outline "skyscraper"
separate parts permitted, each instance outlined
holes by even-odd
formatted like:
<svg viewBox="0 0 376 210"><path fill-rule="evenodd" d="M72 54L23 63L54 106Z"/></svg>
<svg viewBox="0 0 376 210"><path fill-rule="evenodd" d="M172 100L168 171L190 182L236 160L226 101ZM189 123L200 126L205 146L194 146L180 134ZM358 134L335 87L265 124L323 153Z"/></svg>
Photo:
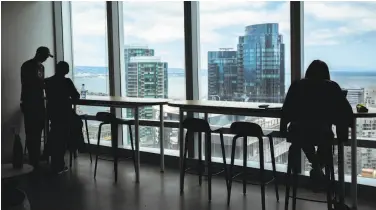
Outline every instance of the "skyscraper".
<svg viewBox="0 0 376 210"><path fill-rule="evenodd" d="M364 103L365 96L365 92L364 88L361 88L357 89L346 89L347 91L347 99L352 106L357 106L355 105L360 104Z"/></svg>
<svg viewBox="0 0 376 210"><path fill-rule="evenodd" d="M168 66L168 62L162 62L160 57L154 56L154 49L150 49L146 46L126 46L124 51L125 63L126 97L151 98L168 98L168 76L167 72ZM140 119L153 119L153 111L152 107L144 107L139 109ZM149 127L140 129L140 137L151 135L155 133ZM133 118L133 112L131 109L127 109L127 117Z"/></svg>
<svg viewBox="0 0 376 210"><path fill-rule="evenodd" d="M238 90L244 89L246 95L249 99L249 101L258 102L282 102L284 97L285 89L284 84L285 80L284 76L285 72L285 52L282 35L279 32L279 28L278 23L267 23L265 24L261 24L251 25L246 27L244 36L239 36L238 51L238 69L239 79L244 83L238 85Z"/></svg>
<svg viewBox="0 0 376 210"><path fill-rule="evenodd" d="M230 100L230 101L234 100L235 95L237 91L237 62L236 51L231 51L231 48L221 48L220 51L209 51L208 54L208 99L211 100Z"/></svg>

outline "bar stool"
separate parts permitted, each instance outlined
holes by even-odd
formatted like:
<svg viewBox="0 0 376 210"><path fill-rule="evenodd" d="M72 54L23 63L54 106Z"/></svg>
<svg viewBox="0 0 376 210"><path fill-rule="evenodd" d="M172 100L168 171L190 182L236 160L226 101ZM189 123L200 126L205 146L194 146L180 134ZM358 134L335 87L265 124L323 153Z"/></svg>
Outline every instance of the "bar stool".
<svg viewBox="0 0 376 210"><path fill-rule="evenodd" d="M265 210L265 185L269 183L274 180L276 198L279 202L278 184L276 178L276 170L274 150L273 139L271 135L264 135L261 127L257 124L249 122L235 122L231 124L230 133L235 135L233 139L232 146L231 161L228 192L228 206L230 202L231 193L232 181L236 176L243 175L243 193L246 194L246 186L247 182L246 178L247 160L247 137L257 137L259 141L259 150L260 172L262 207L262 209ZM273 174L273 179L265 183L264 172L264 158L263 137L268 137L270 145L270 153L272 162ZM241 137L243 137L243 172L233 176L233 170L235 154L236 140Z"/></svg>
<svg viewBox="0 0 376 210"><path fill-rule="evenodd" d="M79 115L79 116L83 121L84 119L84 123L86 132L87 142L89 146L90 144L90 139L89 135L88 126L87 120L91 117L95 117L94 116L90 116L86 114L82 114L84 115ZM70 151L70 169L72 166L73 158L73 156L75 160L77 157L77 153L75 150L74 152ZM90 149L88 149L88 150L90 157L90 161L92 164L92 154Z"/></svg>
<svg viewBox="0 0 376 210"><path fill-rule="evenodd" d="M201 187L202 181L202 154L201 133L205 133L206 136L205 141L205 145L206 151L205 156L208 166L208 198L211 202L211 181L212 177L211 160L211 133L219 133L220 135L221 147L225 174L226 186L228 190L228 175L226 163L225 152L224 145L223 134L220 130L212 131L209 124L205 119L188 118L183 121L182 126L184 129L188 129L185 138L185 147L183 161L183 166L180 172L181 185L180 188L182 194L184 190L184 178L186 170L186 162L188 150L187 146L189 141L188 135L191 134L198 133L200 137L198 144L198 152L199 160L198 165L199 165L198 169L199 175L199 184Z"/></svg>
<svg viewBox="0 0 376 210"><path fill-rule="evenodd" d="M324 201L315 200L311 199L297 198L297 188L298 176L300 165L300 160L299 156L301 152L301 147L293 143L289 146L288 163L286 177L286 182L285 205L285 210L288 210L290 194L291 174L292 172L293 182L292 180L293 188L293 193L292 197L293 201L293 210L296 210L296 199L311 201L316 202L327 203L328 210L333 210L332 206L336 204L335 200L333 200L335 189L334 165L333 162L333 153L334 147L330 144L323 145L327 148L327 153L331 158L326 162L325 167L325 175L327 199L326 202Z"/></svg>
<svg viewBox="0 0 376 210"><path fill-rule="evenodd" d="M131 125L135 122L132 120L125 120L117 118L116 118L114 114L106 112L98 112L96 115L96 120L102 122L99 126L98 132L97 149L95 165L94 174L94 180L96 177L98 159L111 161L115 161L114 162L115 182L117 182L117 167L118 163L117 150L117 139L111 139L112 147L112 153L113 159L104 158L100 157L99 151L100 147L100 139L101 130L102 126L106 124L110 124L113 128L114 126L117 133L117 129L118 125L128 125L130 136L131 145L132 153L132 157L134 165L135 171L136 169L136 164L134 148L133 143L133 139Z"/></svg>

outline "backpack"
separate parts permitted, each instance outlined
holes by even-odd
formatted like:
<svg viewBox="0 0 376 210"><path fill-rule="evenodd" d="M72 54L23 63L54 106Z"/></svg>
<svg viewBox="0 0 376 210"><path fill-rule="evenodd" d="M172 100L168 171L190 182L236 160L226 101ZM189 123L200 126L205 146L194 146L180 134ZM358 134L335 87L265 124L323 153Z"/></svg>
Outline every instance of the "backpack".
<svg viewBox="0 0 376 210"><path fill-rule="evenodd" d="M72 112L71 124L70 129L70 137L68 141L68 147L69 151L74 152L78 150L80 151L83 150L85 146L83 133L82 131L83 127L83 123L80 116L78 115L73 111Z"/></svg>

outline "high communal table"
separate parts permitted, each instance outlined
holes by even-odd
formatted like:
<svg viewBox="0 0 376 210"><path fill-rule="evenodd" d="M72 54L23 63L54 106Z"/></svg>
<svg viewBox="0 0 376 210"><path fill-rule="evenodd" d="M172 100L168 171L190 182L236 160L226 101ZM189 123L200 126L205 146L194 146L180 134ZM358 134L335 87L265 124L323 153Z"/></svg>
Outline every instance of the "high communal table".
<svg viewBox="0 0 376 210"><path fill-rule="evenodd" d="M114 108L130 108L134 110L135 141L136 163L136 183L139 183L140 179L140 175L139 171L140 165L139 139L139 108L147 106L160 106L159 114L160 118L160 151L161 171L164 172L164 147L163 142L164 122L163 105L166 105L168 101L167 99L143 98L122 97L114 96L88 96L87 98L78 100L76 105L93 106L109 107ZM111 138L112 148L117 149L118 145L118 132L112 132L113 131L118 131L111 125ZM114 164L118 163L114 160ZM118 166L116 164L115 168ZM117 158L117 155L114 156Z"/></svg>
<svg viewBox="0 0 376 210"><path fill-rule="evenodd" d="M179 121L180 125L179 130L179 142L180 146L179 150L180 160L180 167L182 167L182 163L184 147L183 135L184 131L182 125L184 112L191 112L204 113L207 120L208 113L219 114L260 117L281 118L281 110L282 104L270 103L268 108L259 108L259 105L266 103L237 102L221 101L214 101L184 100L182 101L173 101L169 102L169 106L175 107L179 107ZM359 118L371 118L376 117L376 109L369 109L369 113L358 113L354 108L354 125L351 130L351 173L352 177L351 185L352 207L357 209L357 160L357 152L356 129L356 120ZM342 204L344 204L344 191L345 193L344 184L345 183L344 176L344 142L339 142L338 145L338 174L340 186L340 193L339 197Z"/></svg>

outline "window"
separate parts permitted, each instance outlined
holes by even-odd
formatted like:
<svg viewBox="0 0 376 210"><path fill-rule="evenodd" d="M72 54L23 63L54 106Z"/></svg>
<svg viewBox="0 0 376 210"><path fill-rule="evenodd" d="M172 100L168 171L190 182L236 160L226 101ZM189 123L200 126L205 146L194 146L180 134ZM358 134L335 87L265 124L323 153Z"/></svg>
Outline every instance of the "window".
<svg viewBox="0 0 376 210"><path fill-rule="evenodd" d="M247 102L282 103L286 92L290 84L290 7L289 2L248 2L218 2L214 5L210 2L199 2L200 16L200 29L201 69L199 78L200 100L239 101ZM265 129L279 129L279 119L209 114L209 121L211 125L220 127L225 126L229 127L232 122L239 121L248 121L258 123ZM275 150L277 163L287 164L288 143L281 139ZM247 144L248 161L255 161L258 165L258 141L250 137ZM221 159L220 145L213 144L213 156ZM229 135L226 139L226 151L230 152L233 136ZM243 146L238 146L236 157L240 163L242 158ZM268 141L265 139L265 157L268 162L269 153ZM229 152L226 157L231 157Z"/></svg>
<svg viewBox="0 0 376 210"><path fill-rule="evenodd" d="M79 92L82 90L82 84L87 92L87 99L94 95L109 95L109 89L108 64L107 29L106 2L71 2L72 33L73 61L73 80L75 85ZM109 108L103 107L77 106L77 114L86 114L95 116L97 112L104 111L109 111ZM95 121L88 121L88 127L90 139L92 144L95 144L97 140L99 122ZM110 145L111 136L110 127L106 125L102 127L101 140L101 144Z"/></svg>
<svg viewBox="0 0 376 210"><path fill-rule="evenodd" d="M376 42L376 28L374 24L376 17L374 12L376 8L376 4L369 2L304 2L304 65L306 69L314 59L319 59L325 61L329 67L332 80L336 81L342 88L348 90L347 98L352 106L361 103L367 104L369 106L375 106L373 102L376 98L376 88L375 84L376 78L376 61L374 58ZM376 160L376 153L374 149L358 148L358 175L361 175L363 170L376 170L375 164L368 164L369 160L374 163ZM376 141L375 128L376 128L375 119L359 119L357 122L357 138ZM351 155L350 148L345 148L345 174L351 175L350 165ZM367 161L363 160L363 157L367 157Z"/></svg>
<svg viewBox="0 0 376 210"><path fill-rule="evenodd" d="M122 16L124 29L123 34L123 42L124 64L121 71L122 85L122 96L144 98L164 98L185 100L184 40L184 8L183 2L122 2ZM159 153L159 128L143 126L140 129L140 147L141 151L149 151L155 147ZM166 150L178 150L177 144L178 128L165 128L164 135L166 137L164 143ZM139 109L140 119L148 120L159 119L159 106L155 107L144 107ZM179 110L165 105L164 110L166 120L179 120ZM122 109L123 118L133 118L133 109ZM126 147L129 143L129 137L124 129L123 142Z"/></svg>
<svg viewBox="0 0 376 210"><path fill-rule="evenodd" d="M241 101L245 102L282 103L291 82L290 33L290 2L218 2L214 5L208 2L198 2L200 64L198 87L186 87L185 81L184 28L184 2L130 2L108 3L119 9L120 37L121 56L120 75L113 75L121 78L121 95L129 97L185 99L185 88L199 88L199 100ZM376 94L376 61L373 56L373 48L376 44L376 28L373 24L376 20L374 12L376 4L368 2L306 2L304 10L304 69L313 59L321 59L328 63L331 71L331 77L343 88L348 90L348 99L353 106L361 102L375 108ZM71 8L73 49L68 49L73 52L73 80L78 89L84 84L89 97L93 95L109 95L109 82L119 87L118 81L109 81L108 72L107 19L106 2L71 2ZM249 121L257 123L264 129L279 129L279 119L211 114L208 120L213 127L225 127L236 121ZM151 126L151 122L140 127L140 149L149 152L159 152L159 128ZM376 141L376 119L359 119L357 123L358 140ZM369 169L375 169L373 165L376 159L374 148L359 148L358 175L367 174ZM178 145L178 127L166 127L164 131L166 154L177 155ZM287 162L287 152L289 144L283 139L275 139L275 150L277 163L284 167ZM249 137L247 145L249 166L258 165L258 142ZM153 121L159 118L159 107L145 107L139 110L141 119ZM178 121L178 109L166 106L164 119L172 121ZM91 107L78 107L79 112L94 115L99 111L109 111L109 108ZM96 139L98 122L89 122L90 139ZM349 175L351 154L349 148L345 148L345 171ZM213 160L222 161L218 143L213 143ZM242 155L242 146L238 145L235 163L241 163ZM128 131L124 125L123 140L125 147L129 147ZM122 109L122 118L133 118L132 110ZM104 140L110 140L110 128L106 127L102 133ZM226 149L228 158L232 135L226 135ZM268 163L268 147L265 143L265 158ZM219 142L217 136L213 142ZM309 170L307 162L305 169Z"/></svg>

